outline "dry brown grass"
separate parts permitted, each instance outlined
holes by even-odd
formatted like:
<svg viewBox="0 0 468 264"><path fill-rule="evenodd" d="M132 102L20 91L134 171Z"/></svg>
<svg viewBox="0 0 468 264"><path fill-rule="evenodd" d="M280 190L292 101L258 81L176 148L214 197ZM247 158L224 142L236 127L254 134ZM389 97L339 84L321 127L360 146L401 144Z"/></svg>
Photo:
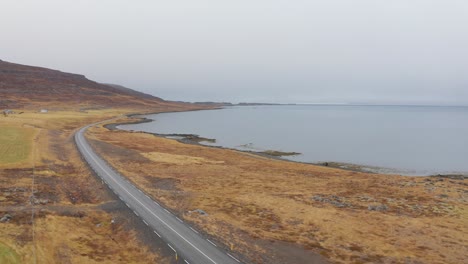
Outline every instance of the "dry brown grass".
<svg viewBox="0 0 468 264"><path fill-rule="evenodd" d="M117 168L148 193L221 242L248 256L255 262L269 262L261 255L276 255L275 248L269 247L269 241L288 242L318 253L335 263L462 263L468 259L468 201L466 180L457 180L422 177L405 177L394 175L376 175L269 159L235 151L184 144L147 134L118 131L111 132L103 128L93 128L88 135L99 152ZM195 209L201 209L207 212L207 216L188 212Z"/></svg>
<svg viewBox="0 0 468 264"><path fill-rule="evenodd" d="M131 223L125 220L119 221L114 224L108 224L112 218L120 217L124 210L107 210L100 207L115 199L107 193L100 183L90 172L77 151L73 139L73 133L80 127L94 122L142 110L140 109L112 109L90 110L86 112L72 111L51 111L44 113L20 109L14 111L23 113L0 117L0 130L6 127L13 128L20 132L27 132L21 143L30 147L30 153L23 161L0 159L0 218L7 214L12 216L11 221L0 223L1 252L8 252L10 260L18 257L22 263L34 263L34 258L39 263L168 263L167 259L153 249L145 245ZM34 204L35 219L33 224L31 203ZM158 111L158 109L148 109L148 111ZM6 260L0 256L0 261Z"/></svg>
<svg viewBox="0 0 468 264"><path fill-rule="evenodd" d="M26 212L15 212L13 222L0 224L0 232L2 236L2 241L21 257L21 263L44 263L153 263L161 258L151 251L138 240L136 233L125 229L123 223L110 224L112 216L103 211L96 210L80 214L64 216L49 212L38 213L34 227L34 242L32 228L29 222L30 214Z"/></svg>

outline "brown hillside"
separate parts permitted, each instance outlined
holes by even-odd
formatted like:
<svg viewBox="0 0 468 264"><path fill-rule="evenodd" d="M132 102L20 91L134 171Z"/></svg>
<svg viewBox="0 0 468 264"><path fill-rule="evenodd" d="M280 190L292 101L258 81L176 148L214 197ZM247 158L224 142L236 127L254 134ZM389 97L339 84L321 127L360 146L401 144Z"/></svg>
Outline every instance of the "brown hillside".
<svg viewBox="0 0 468 264"><path fill-rule="evenodd" d="M129 89L124 89L114 86L102 84L89 80L83 75L67 73L55 70L45 68L29 66L6 62L0 60L0 108L35 108L39 106L46 107L53 109L74 108L98 108L117 107L153 107L161 104L165 104L165 100Z"/></svg>

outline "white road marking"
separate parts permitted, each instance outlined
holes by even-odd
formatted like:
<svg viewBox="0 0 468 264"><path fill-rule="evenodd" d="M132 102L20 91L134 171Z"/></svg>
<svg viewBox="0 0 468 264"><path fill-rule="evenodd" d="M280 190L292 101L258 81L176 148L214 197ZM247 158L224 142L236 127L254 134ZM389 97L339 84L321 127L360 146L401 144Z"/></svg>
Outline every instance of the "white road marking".
<svg viewBox="0 0 468 264"><path fill-rule="evenodd" d="M238 259L231 255L232 254L227 253L227 255L231 257L233 259L238 262L240 262Z"/></svg>
<svg viewBox="0 0 468 264"><path fill-rule="evenodd" d="M216 247L218 246L215 244L215 243L208 239L206 239L209 243Z"/></svg>
<svg viewBox="0 0 468 264"><path fill-rule="evenodd" d="M187 260L184 260L185 263L190 264Z"/></svg>
<svg viewBox="0 0 468 264"><path fill-rule="evenodd" d="M157 235L159 235L157 236L161 238L161 235L156 231L152 231Z"/></svg>
<svg viewBox="0 0 468 264"><path fill-rule="evenodd" d="M213 263L218 264L208 256L202 251L194 245L163 220L153 212L146 206L141 202L125 188L109 174L93 156L93 155L82 142L84 138L82 134L78 136L78 141L82 144L83 148L83 149L96 164L98 166L103 170L106 175L110 178L126 192L137 202L151 214L154 216L172 231L176 234L191 246L204 256ZM80 133L81 130L77 132Z"/></svg>
<svg viewBox="0 0 468 264"><path fill-rule="evenodd" d="M128 203L125 203L127 207L131 208L130 207Z"/></svg>
<svg viewBox="0 0 468 264"><path fill-rule="evenodd" d="M165 211L170 214L170 212L166 209L164 207L164 211Z"/></svg>
<svg viewBox="0 0 468 264"><path fill-rule="evenodd" d="M154 202L156 205L160 206L158 202Z"/></svg>
<svg viewBox="0 0 468 264"><path fill-rule="evenodd" d="M176 216L176 219L181 222L183 222L180 218Z"/></svg>
<svg viewBox="0 0 468 264"><path fill-rule="evenodd" d="M135 211L133 211L136 216L139 216L139 214Z"/></svg>
<svg viewBox="0 0 468 264"><path fill-rule="evenodd" d="M199 234L199 232L193 228L191 227L189 227L191 230L198 234Z"/></svg>
<svg viewBox="0 0 468 264"><path fill-rule="evenodd" d="M148 223L144 220L143 221L148 227Z"/></svg>
<svg viewBox="0 0 468 264"><path fill-rule="evenodd" d="M170 244L167 244L175 253L176 251Z"/></svg>

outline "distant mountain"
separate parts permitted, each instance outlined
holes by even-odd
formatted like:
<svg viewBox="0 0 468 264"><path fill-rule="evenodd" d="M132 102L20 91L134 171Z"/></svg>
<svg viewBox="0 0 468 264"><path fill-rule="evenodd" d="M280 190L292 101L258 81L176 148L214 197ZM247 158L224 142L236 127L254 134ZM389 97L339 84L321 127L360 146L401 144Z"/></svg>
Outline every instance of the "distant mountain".
<svg viewBox="0 0 468 264"><path fill-rule="evenodd" d="M83 75L62 72L45 68L23 65L2 61L0 59L0 109L11 108L31 108L44 107L62 109L67 108L97 108L120 107L152 107L161 105L174 104L171 102L166 102L160 98L132 90L122 86L111 84L102 84L89 80Z"/></svg>

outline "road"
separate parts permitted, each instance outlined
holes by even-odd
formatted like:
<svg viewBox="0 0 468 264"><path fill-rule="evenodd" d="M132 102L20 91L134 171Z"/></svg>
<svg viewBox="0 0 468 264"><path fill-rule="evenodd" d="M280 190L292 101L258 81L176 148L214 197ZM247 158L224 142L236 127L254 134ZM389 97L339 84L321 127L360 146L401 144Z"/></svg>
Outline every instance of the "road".
<svg viewBox="0 0 468 264"><path fill-rule="evenodd" d="M194 229L163 207L156 201L153 200L107 164L108 163L93 151L84 136L84 132L94 124L81 128L75 135L75 141L78 148L83 157L89 165L94 171L123 202L148 226L153 230L154 235L162 239L166 242L169 248L173 250L179 261L191 264L238 264L239 262L232 254L220 248L213 242L205 238Z"/></svg>

